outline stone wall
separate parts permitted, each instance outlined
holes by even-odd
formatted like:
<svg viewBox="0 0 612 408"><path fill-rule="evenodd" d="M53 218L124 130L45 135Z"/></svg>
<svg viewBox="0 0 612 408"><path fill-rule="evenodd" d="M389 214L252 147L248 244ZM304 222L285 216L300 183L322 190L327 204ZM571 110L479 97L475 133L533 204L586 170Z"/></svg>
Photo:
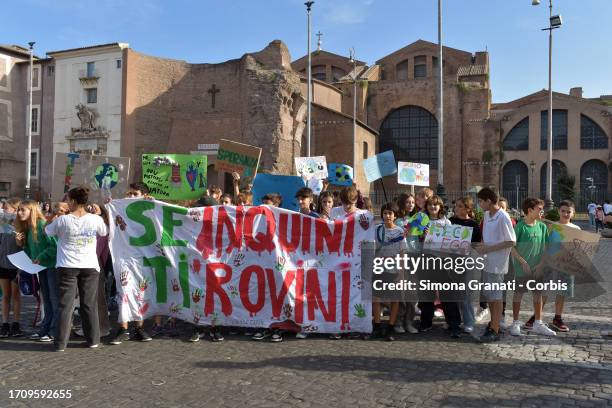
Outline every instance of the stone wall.
<svg viewBox="0 0 612 408"><path fill-rule="evenodd" d="M299 76L290 69L290 57L285 45L279 41L273 41L262 51L220 64L190 64L185 62L151 57L130 50L126 51L124 124L122 154L133 157L133 180L141 177L140 158L143 153L158 152L188 153L197 150L198 144L217 143L223 138L262 147L261 171L288 174L293 173L293 158L299 155L305 114L305 100L300 91Z"/></svg>

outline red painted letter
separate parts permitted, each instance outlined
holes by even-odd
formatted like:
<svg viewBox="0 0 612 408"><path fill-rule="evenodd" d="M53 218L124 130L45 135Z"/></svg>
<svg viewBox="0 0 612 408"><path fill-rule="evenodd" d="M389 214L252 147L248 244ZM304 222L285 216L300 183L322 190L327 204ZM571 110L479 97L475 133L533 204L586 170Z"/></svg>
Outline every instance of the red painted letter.
<svg viewBox="0 0 612 408"><path fill-rule="evenodd" d="M221 301L221 311L228 317L232 312L232 306L229 298L222 285L230 281L232 274L232 270L229 265L222 263L209 263L206 267L206 289L204 313L206 317L214 312L214 296L216 293ZM219 278L216 274L217 269L221 269L225 271L225 276Z"/></svg>

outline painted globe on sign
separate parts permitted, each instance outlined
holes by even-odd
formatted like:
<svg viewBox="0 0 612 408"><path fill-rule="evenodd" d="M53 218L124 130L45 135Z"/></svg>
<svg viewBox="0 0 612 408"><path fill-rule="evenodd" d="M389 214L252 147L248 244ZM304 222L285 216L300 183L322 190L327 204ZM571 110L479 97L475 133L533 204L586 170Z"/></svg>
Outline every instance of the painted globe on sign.
<svg viewBox="0 0 612 408"><path fill-rule="evenodd" d="M416 171L412 168L405 168L401 170L401 179L405 181L405 182L412 183L416 181Z"/></svg>
<svg viewBox="0 0 612 408"><path fill-rule="evenodd" d="M350 172L348 168L346 167L337 167L336 170L336 178L341 181L347 181L351 179Z"/></svg>
<svg viewBox="0 0 612 408"><path fill-rule="evenodd" d="M94 177L97 185L100 188L112 188L116 185L118 181L119 173L116 167L112 164L108 163L104 163L96 168Z"/></svg>

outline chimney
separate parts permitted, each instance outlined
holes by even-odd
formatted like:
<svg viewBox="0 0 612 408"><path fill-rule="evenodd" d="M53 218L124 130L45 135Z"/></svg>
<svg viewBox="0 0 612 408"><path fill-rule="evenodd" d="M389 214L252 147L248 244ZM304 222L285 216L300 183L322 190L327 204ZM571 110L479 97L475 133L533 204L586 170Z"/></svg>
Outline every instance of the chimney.
<svg viewBox="0 0 612 408"><path fill-rule="evenodd" d="M582 87L573 87L575 88L571 88L569 92L570 95L575 97L582 98L583 96L583 91Z"/></svg>

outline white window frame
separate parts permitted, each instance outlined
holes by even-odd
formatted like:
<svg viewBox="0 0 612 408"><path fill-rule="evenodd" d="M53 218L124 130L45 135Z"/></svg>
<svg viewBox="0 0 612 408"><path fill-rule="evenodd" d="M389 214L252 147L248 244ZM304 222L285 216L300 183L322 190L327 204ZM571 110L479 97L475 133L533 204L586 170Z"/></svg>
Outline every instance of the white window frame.
<svg viewBox="0 0 612 408"><path fill-rule="evenodd" d="M41 80L42 68L41 64L33 64L33 70L38 68L37 79L37 85L39 86L34 86L32 87L32 91L40 91L41 89ZM29 82L30 75L29 64L28 66L28 76L27 74L28 82L26 88L28 91L30 87L30 80Z"/></svg>
<svg viewBox="0 0 612 408"><path fill-rule="evenodd" d="M5 60L6 72L2 73L0 73L0 75L5 74L7 78L6 86L4 86L0 85L0 90L7 92L11 92L11 77L10 75L12 70L12 66L11 59L9 56L5 55L0 55L1 59Z"/></svg>
<svg viewBox="0 0 612 408"><path fill-rule="evenodd" d="M1 135L0 133L0 141L5 141L12 142L13 140L13 133L12 110L12 102L9 100L0 99L0 104L3 104L7 106L8 118L7 117L8 134L6 135Z"/></svg>
<svg viewBox="0 0 612 408"><path fill-rule="evenodd" d="M32 148L30 153L35 153L36 160L35 167L35 173L32 175L30 172L30 178L33 179L38 179L39 175L40 161L40 155L39 148Z"/></svg>
<svg viewBox="0 0 612 408"><path fill-rule="evenodd" d="M33 104L31 108L31 110L36 107L37 111L37 118L36 116L37 127L36 131L32 131L32 135L40 135L41 121L40 122L41 116L41 111L40 104ZM27 123L28 125L28 121L27 112L26 114L26 136L27 134L28 130ZM32 117L33 122L34 121L34 117Z"/></svg>

